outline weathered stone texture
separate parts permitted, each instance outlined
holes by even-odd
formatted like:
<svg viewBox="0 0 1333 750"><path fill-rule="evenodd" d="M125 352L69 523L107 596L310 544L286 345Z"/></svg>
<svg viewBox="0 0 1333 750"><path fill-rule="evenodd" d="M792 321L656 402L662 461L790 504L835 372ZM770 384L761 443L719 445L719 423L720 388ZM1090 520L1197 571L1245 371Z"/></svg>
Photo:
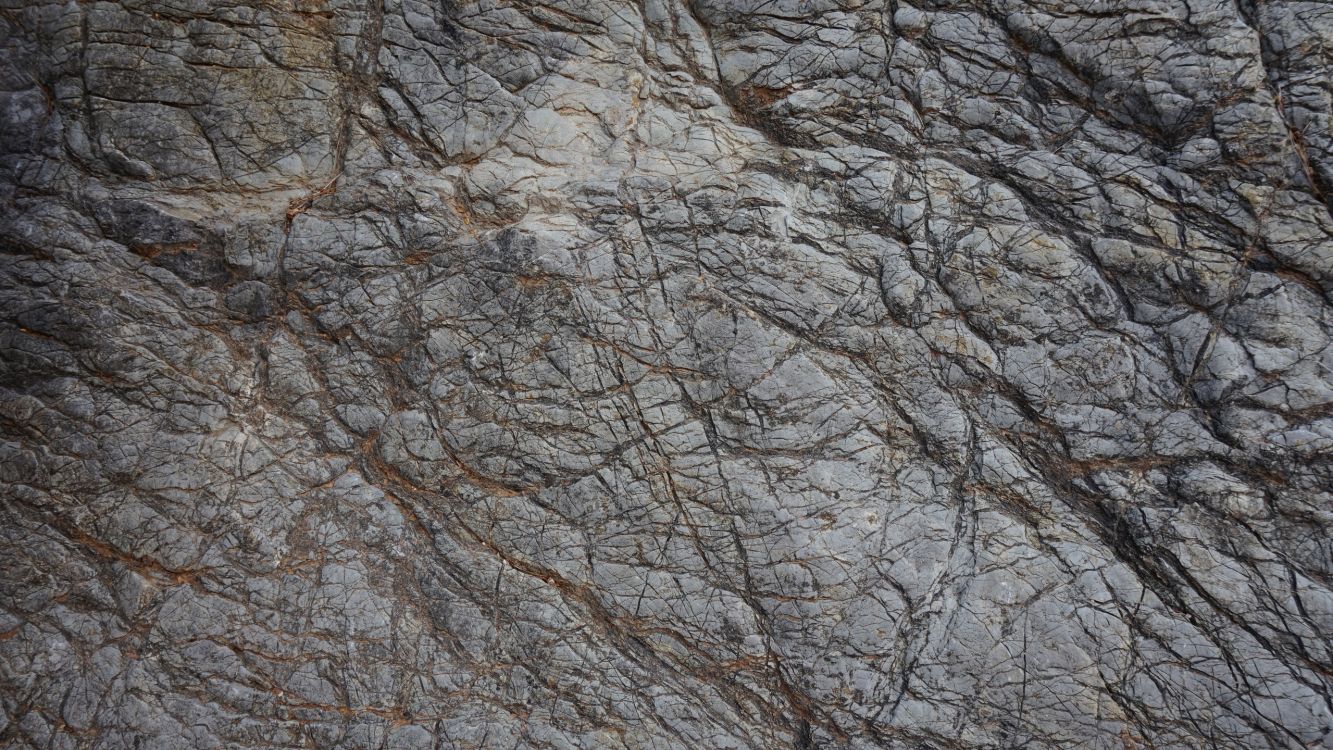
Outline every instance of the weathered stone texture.
<svg viewBox="0 0 1333 750"><path fill-rule="evenodd" d="M1333 5L1311 0L920 0L0 0L0 745L17 749L426 748L1329 748L1333 733Z"/></svg>

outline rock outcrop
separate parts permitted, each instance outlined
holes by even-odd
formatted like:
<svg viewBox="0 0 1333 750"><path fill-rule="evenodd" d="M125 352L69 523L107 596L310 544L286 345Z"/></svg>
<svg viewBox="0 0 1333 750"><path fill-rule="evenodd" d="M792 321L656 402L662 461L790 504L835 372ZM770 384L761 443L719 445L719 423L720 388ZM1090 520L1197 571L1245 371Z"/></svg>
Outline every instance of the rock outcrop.
<svg viewBox="0 0 1333 750"><path fill-rule="evenodd" d="M425 748L1330 748L1333 735L1333 6L1312 0L921 0L0 0L0 745L21 749Z"/></svg>

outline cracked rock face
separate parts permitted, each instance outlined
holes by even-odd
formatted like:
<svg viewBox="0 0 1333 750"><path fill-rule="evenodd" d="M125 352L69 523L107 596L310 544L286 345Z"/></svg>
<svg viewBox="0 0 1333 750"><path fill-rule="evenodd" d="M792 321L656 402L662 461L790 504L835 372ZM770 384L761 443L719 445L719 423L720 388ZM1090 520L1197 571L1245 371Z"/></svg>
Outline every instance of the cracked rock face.
<svg viewBox="0 0 1333 750"><path fill-rule="evenodd" d="M0 745L9 748L637 748L1331 748L1333 736L1333 6L1311 0L921 0L479 0L0 0Z"/></svg>

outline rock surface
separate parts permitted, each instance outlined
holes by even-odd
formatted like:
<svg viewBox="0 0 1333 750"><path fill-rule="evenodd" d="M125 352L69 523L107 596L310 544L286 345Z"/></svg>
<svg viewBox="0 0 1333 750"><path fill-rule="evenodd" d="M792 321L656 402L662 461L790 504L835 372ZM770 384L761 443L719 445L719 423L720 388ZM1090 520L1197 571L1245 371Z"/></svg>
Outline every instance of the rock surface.
<svg viewBox="0 0 1333 750"><path fill-rule="evenodd" d="M9 748L1114 748L1329 748L1333 737L1333 5L1310 1L836 0L0 0L0 707L0 745Z"/></svg>

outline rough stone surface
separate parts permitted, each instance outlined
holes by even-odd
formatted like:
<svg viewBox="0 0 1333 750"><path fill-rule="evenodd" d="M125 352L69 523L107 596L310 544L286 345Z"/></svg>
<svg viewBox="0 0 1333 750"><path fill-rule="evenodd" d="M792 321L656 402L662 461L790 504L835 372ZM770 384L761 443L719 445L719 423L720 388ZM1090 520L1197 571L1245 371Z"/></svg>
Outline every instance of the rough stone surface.
<svg viewBox="0 0 1333 750"><path fill-rule="evenodd" d="M17 749L349 748L1330 748L1333 733L1333 5L1311 0L920 0L0 0L0 746Z"/></svg>

